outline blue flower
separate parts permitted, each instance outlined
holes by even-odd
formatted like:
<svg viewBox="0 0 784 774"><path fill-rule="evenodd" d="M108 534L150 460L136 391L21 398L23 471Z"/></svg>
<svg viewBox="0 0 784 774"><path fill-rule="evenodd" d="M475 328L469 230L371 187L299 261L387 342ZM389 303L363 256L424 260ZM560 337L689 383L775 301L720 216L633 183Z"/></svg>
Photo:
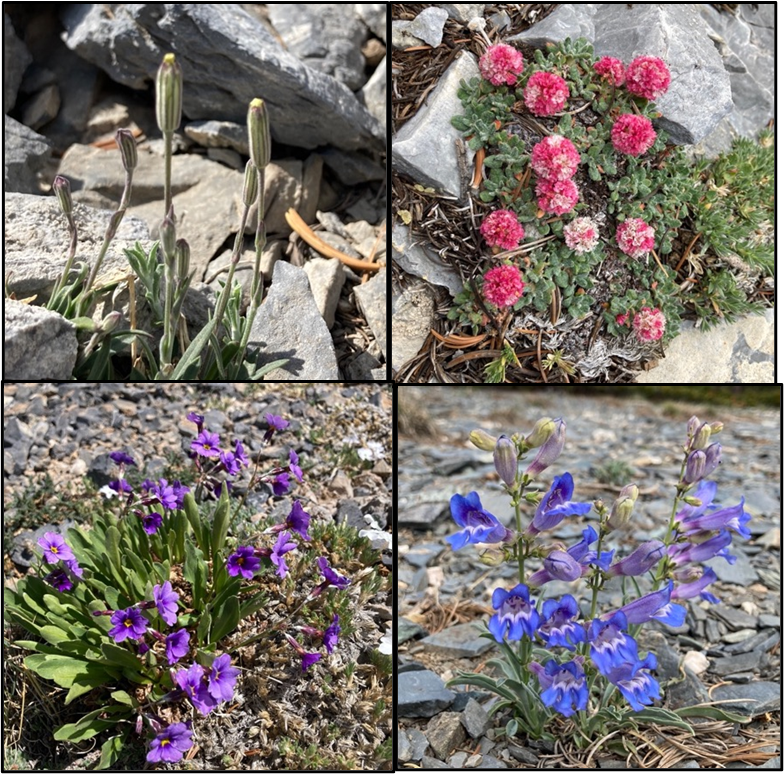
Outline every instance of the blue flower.
<svg viewBox="0 0 784 774"><path fill-rule="evenodd" d="M550 576L554 579L570 582L582 576L582 566L566 552L557 550L550 553L543 561L544 567Z"/></svg>
<svg viewBox="0 0 784 774"><path fill-rule="evenodd" d="M597 560L596 551L589 551L589 545L597 540L598 536L595 530L590 526L583 530L583 539L565 552L557 551L550 554L544 563L544 567L531 574L528 580L528 586L537 587L555 579L566 580L573 580L586 572L589 565L593 564L606 571L614 555L614 551L602 552L601 558ZM576 568L581 569L579 574L575 573Z"/></svg>
<svg viewBox="0 0 784 774"><path fill-rule="evenodd" d="M706 531L726 529L731 529L745 539L749 539L751 534L746 525L751 518L750 514L744 511L744 497L738 505L698 515L693 515L687 518L680 519L681 524L680 528L683 534L687 536ZM680 517L679 513L676 518Z"/></svg>
<svg viewBox="0 0 784 774"><path fill-rule="evenodd" d="M445 538L455 551L470 543L494 543L504 541L508 536L508 530L499 522L497 518L482 508L478 493L470 492L466 497L456 494L451 498L450 504L452 516L455 521L464 530Z"/></svg>
<svg viewBox="0 0 784 774"><path fill-rule="evenodd" d="M677 543L669 546L668 551L671 560L677 567L690 562L700 563L715 556L721 556L726 559L729 564L734 564L737 558L729 553L728 547L732 540L732 536L728 530L723 529L716 535L700 543Z"/></svg>
<svg viewBox="0 0 784 774"><path fill-rule="evenodd" d="M575 619L579 613L578 605L574 597L566 594L560 600L548 599L543 603L541 617L544 622L539 625L538 633L545 641L548 647L561 646L573 651L576 643L586 642L587 636L584 628Z"/></svg>
<svg viewBox="0 0 784 774"><path fill-rule="evenodd" d="M666 548L663 542L654 539L643 543L628 556L609 567L609 575L638 576L648 571L666 555Z"/></svg>
<svg viewBox="0 0 784 774"><path fill-rule="evenodd" d="M488 624L488 628L498 643L503 642L508 627L508 640L521 640L523 633L532 639L540 619L534 603L530 600L528 587L523 584L519 584L508 592L502 588L497 588L493 593L492 601L494 609L500 611L492 616Z"/></svg>
<svg viewBox="0 0 784 774"><path fill-rule="evenodd" d="M589 503L576 503L570 501L574 488L574 483L571 474L567 472L560 476L556 476L550 489L542 499L537 508L533 521L528 528L528 532L533 534L556 527L567 515L586 515L593 506Z"/></svg>
<svg viewBox="0 0 784 774"><path fill-rule="evenodd" d="M636 659L632 662L625 663L611 670L606 676L621 692L634 711L641 711L645 705L651 705L654 699L660 699L659 684L649 673L641 670L648 669L656 669L657 661L654 653L648 653L645 659L641 661Z"/></svg>
<svg viewBox="0 0 784 774"><path fill-rule="evenodd" d="M579 710L587 708L588 692L585 675L582 665L582 658L577 659L561 664L552 659L543 666L537 662L529 663L529 670L536 675L542 688L541 699L546 706L551 707L565 717L569 717Z"/></svg>
<svg viewBox="0 0 784 774"><path fill-rule="evenodd" d="M687 609L670 601L674 581L669 580L666 586L658 591L652 592L637 599L620 608L620 612L624 614L628 624L642 624L654 619L658 620L670 626L680 626L684 623Z"/></svg>
<svg viewBox="0 0 784 774"><path fill-rule="evenodd" d="M671 599L687 599L699 595L702 599L715 604L721 602L716 596L709 592L704 590L706 587L717 580L717 574L710 568L703 568L703 575L697 579L682 583L675 588L671 595Z"/></svg>
<svg viewBox="0 0 784 774"><path fill-rule="evenodd" d="M588 639L591 644L590 655L592 660L602 674L607 674L613 669L627 662L635 663L638 658L637 642L624 631L628 625L624 612L617 611L607 620L596 619L592 622L588 635Z"/></svg>

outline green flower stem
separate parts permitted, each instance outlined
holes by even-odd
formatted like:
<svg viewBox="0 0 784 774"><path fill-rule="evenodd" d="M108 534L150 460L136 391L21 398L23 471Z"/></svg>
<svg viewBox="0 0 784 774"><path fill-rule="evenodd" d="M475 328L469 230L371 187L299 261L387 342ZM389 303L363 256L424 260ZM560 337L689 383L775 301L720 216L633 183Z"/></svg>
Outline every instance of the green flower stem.
<svg viewBox="0 0 784 774"><path fill-rule="evenodd" d="M171 166L172 152L173 132L163 132L164 146L164 160L165 164L164 171L165 175L164 180L164 190L165 204L164 215L168 213L171 207L172 198L171 183Z"/></svg>
<svg viewBox="0 0 784 774"><path fill-rule="evenodd" d="M76 225L72 215L68 215L67 218L70 237L69 252L64 270L50 297L47 308L52 309L57 297L64 285L71 270L77 246L77 239L78 235Z"/></svg>
<svg viewBox="0 0 784 774"><path fill-rule="evenodd" d="M683 478L689 452L685 450L680 472L672 509L667 529L663 541L667 548L673 541L673 535L675 524L675 518L677 511L678 505L689 486L683 483ZM654 576L653 587L654 591L658 590L667 573L668 557L666 552L657 566Z"/></svg>
<svg viewBox="0 0 784 774"><path fill-rule="evenodd" d="M174 340L174 327L172 318L173 308L174 280L171 263L165 256L164 261L165 293L164 298L165 304L163 321L164 325L164 332L161 342L161 352L160 365L162 370L171 365Z"/></svg>

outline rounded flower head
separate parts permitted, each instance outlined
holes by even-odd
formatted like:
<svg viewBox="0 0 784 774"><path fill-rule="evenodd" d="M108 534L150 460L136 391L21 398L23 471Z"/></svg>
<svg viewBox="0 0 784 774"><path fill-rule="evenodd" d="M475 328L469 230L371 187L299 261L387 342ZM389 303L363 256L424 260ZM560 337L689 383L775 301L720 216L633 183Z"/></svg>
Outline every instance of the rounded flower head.
<svg viewBox="0 0 784 774"><path fill-rule="evenodd" d="M539 71L532 74L527 83L524 90L524 101L529 110L534 114L540 116L552 115L563 109L569 96L569 89L564 79L552 73Z"/></svg>
<svg viewBox="0 0 784 774"><path fill-rule="evenodd" d="M192 747L191 731L185 723L176 723L169 726L157 735L150 744L150 751L146 757L149 762L156 763L161 761L174 763L181 760L184 752Z"/></svg>
<svg viewBox="0 0 784 774"><path fill-rule="evenodd" d="M574 208L578 201L579 191L573 180L550 180L541 177L536 184L536 192L538 199L538 206L547 213L558 215L566 214Z"/></svg>
<svg viewBox="0 0 784 774"><path fill-rule="evenodd" d="M626 76L624 66L622 61L613 57L603 56L594 65L595 72L615 86L619 86L623 85Z"/></svg>
<svg viewBox="0 0 784 774"><path fill-rule="evenodd" d="M137 639L144 635L147 627L148 621L137 608L131 607L124 610L116 610L111 617L111 622L115 626L107 633L117 642L121 642L128 638Z"/></svg>
<svg viewBox="0 0 784 774"><path fill-rule="evenodd" d="M480 232L490 246L497 246L507 250L514 249L526 235L514 212L507 210L496 210L488 215L483 221L480 227Z"/></svg>
<svg viewBox="0 0 784 774"><path fill-rule="evenodd" d="M623 252L633 258L641 258L654 248L654 229L639 218L630 218L619 224L616 233L616 238L618 245Z"/></svg>
<svg viewBox="0 0 784 774"><path fill-rule="evenodd" d="M644 116L632 114L622 114L614 123L611 132L612 144L616 151L634 156L638 156L646 152L654 143L656 139L656 133L650 120Z"/></svg>
<svg viewBox="0 0 784 774"><path fill-rule="evenodd" d="M38 540L38 544L43 550L45 561L50 564L55 564L60 560L74 560L75 557L71 549L66 543L62 536L54 532L46 532L44 536Z"/></svg>
<svg viewBox="0 0 784 774"><path fill-rule="evenodd" d="M491 45L479 59L479 69L482 77L494 85L514 85L523 68L523 58L521 52L511 46L505 44Z"/></svg>
<svg viewBox="0 0 784 774"><path fill-rule="evenodd" d="M490 270L484 275L483 294L485 299L499 308L510 307L514 305L522 295L525 286L518 268L510 265L503 265Z"/></svg>
<svg viewBox="0 0 784 774"><path fill-rule="evenodd" d="M656 341L662 338L665 329L666 319L663 313L657 308L652 309L648 307L644 307L634 316L633 325L636 336L641 342Z"/></svg>
<svg viewBox="0 0 784 774"><path fill-rule="evenodd" d="M552 180L568 180L576 173L580 160L579 153L571 141L561 135L551 135L546 137L534 146L531 155L531 165L535 173L541 178L546 178Z"/></svg>
<svg viewBox="0 0 784 774"><path fill-rule="evenodd" d="M660 58L651 56L643 56L633 59L626 71L626 88L631 93L649 100L653 100L663 95L668 89L670 82L670 73L668 67Z"/></svg>
<svg viewBox="0 0 784 774"><path fill-rule="evenodd" d="M599 239L598 227L594 221L587 217L579 217L564 226L564 237L566 244L578 254L582 254L590 252L595 248L598 243Z"/></svg>

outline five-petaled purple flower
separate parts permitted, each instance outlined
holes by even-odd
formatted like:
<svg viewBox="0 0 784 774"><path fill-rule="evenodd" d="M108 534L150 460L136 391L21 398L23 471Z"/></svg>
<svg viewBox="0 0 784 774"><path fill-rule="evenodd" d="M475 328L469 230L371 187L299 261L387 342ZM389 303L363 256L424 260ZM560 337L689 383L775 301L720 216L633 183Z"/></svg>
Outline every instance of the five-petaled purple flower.
<svg viewBox="0 0 784 774"><path fill-rule="evenodd" d="M158 498L163 507L167 510L176 510L182 508L185 494L190 491L189 487L182 485L179 481L175 481L170 485L166 479L160 478L158 485L148 480L143 483L142 488L147 490Z"/></svg>
<svg viewBox="0 0 784 774"><path fill-rule="evenodd" d="M345 589L351 583L350 579L335 572L335 570L330 567L328 560L324 557L318 557L317 562L320 572L324 575L325 579L324 585L333 586L339 589Z"/></svg>
<svg viewBox="0 0 784 774"><path fill-rule="evenodd" d="M61 592L69 591L73 588L73 584L67 573L62 569L56 569L44 576L44 581L48 583L57 590Z"/></svg>
<svg viewBox="0 0 784 774"><path fill-rule="evenodd" d="M483 509L477 492L470 492L466 497L456 494L450 499L451 514L456 523L463 528L459 533L445 537L455 551L470 543L497 543L508 539L511 535L510 531L502 525L494 515Z"/></svg>
<svg viewBox="0 0 784 774"><path fill-rule="evenodd" d="M288 568L284 559L284 554L297 548L297 543L291 540L291 536L289 532L282 532L279 535L271 553L270 558L273 564L278 568L277 573L281 578L285 578Z"/></svg>
<svg viewBox="0 0 784 774"><path fill-rule="evenodd" d="M587 514L593 506L589 503L570 502L574 487L573 479L570 473L566 472L561 476L556 476L549 490L542 499L538 506L533 520L528 529L529 534L533 534L556 527L566 516Z"/></svg>
<svg viewBox="0 0 784 774"><path fill-rule="evenodd" d="M541 699L546 706L551 707L565 717L569 717L577 711L587 709L588 691L585 675L582 664L582 656L571 661L561 664L552 659L543 666L537 662L531 662L528 669L536 675L542 688Z"/></svg>
<svg viewBox="0 0 784 774"><path fill-rule="evenodd" d="M227 563L228 575L233 576L240 574L245 578L250 579L259 569L261 564L260 559L256 556L253 547L239 546L235 552L229 556Z"/></svg>
<svg viewBox="0 0 784 774"><path fill-rule="evenodd" d="M191 443L191 449L199 456L210 458L216 458L220 456L220 442L219 435L206 430L202 430L197 437Z"/></svg>
<svg viewBox="0 0 784 774"><path fill-rule="evenodd" d="M328 653L332 654L333 648L337 645L339 633L341 629L339 623L339 616L334 613L332 622L324 632L323 639L323 643Z"/></svg>
<svg viewBox="0 0 784 774"><path fill-rule="evenodd" d="M172 665L188 654L189 648L189 639L190 635L186 629L181 629L166 636L166 654L169 665Z"/></svg>
<svg viewBox="0 0 784 774"><path fill-rule="evenodd" d="M212 664L208 678L208 689L211 696L218 701L230 701L233 697L236 680L241 670L231 666L231 658L229 654L225 653L215 659Z"/></svg>
<svg viewBox="0 0 784 774"><path fill-rule="evenodd" d="M220 459L224 469L229 475L237 475L241 469L240 461L236 457L234 453L230 451L220 451Z"/></svg>
<svg viewBox="0 0 784 774"><path fill-rule="evenodd" d="M193 663L189 669L180 669L174 676L174 680L179 688L183 691L196 709L203 715L207 715L218 703L209 692L204 669L199 663Z"/></svg>
<svg viewBox="0 0 784 774"><path fill-rule="evenodd" d="M162 730L150 743L150 750L146 757L147 761L153 763L162 762L177 762L181 760L184 754L192 745L191 730L185 723L175 723Z"/></svg>
<svg viewBox="0 0 784 774"><path fill-rule="evenodd" d="M287 472L283 472L275 476L272 482L273 493L277 496L282 496L288 493L291 486L289 476Z"/></svg>
<svg viewBox="0 0 784 774"><path fill-rule="evenodd" d="M302 659L302 672L306 671L310 666L322 658L320 653L308 653L294 638L287 634L285 634L286 639Z"/></svg>
<svg viewBox="0 0 784 774"><path fill-rule="evenodd" d="M142 523L144 531L149 534L155 534L162 524L162 514L154 512L142 516Z"/></svg>
<svg viewBox="0 0 784 774"><path fill-rule="evenodd" d="M300 535L304 540L309 541L311 540L307 530L310 522L310 515L303 508L299 500L295 500L291 510L284 525Z"/></svg>
<svg viewBox="0 0 784 774"><path fill-rule="evenodd" d="M111 623L115 625L108 633L117 643L121 642L128 638L134 639L138 639L143 636L147 628L148 621L144 615L135 607L130 607L124 610L118 610L113 613L111 617Z"/></svg>
<svg viewBox="0 0 784 774"><path fill-rule="evenodd" d="M126 452L118 451L116 452L111 452L109 456L116 464L120 465L124 465L135 466L136 464L132 457L125 453Z"/></svg>
<svg viewBox="0 0 784 774"><path fill-rule="evenodd" d="M292 449L289 454L290 460L289 466L289 470L300 483L304 482L303 481L303 474L301 469L298 464L299 460L297 453Z"/></svg>
<svg viewBox="0 0 784 774"><path fill-rule="evenodd" d="M487 627L498 642L502 642L508 630L508 640L519 640L525 635L532 639L534 633L539 624L540 618L535 606L535 602L530 599L528 587L523 584L519 584L509 591L498 587L493 593L492 600L493 606L498 612L491 617Z"/></svg>
<svg viewBox="0 0 784 774"><path fill-rule="evenodd" d="M175 624L177 620L177 602L179 598L179 594L173 591L171 582L167 581L162 585L156 585L153 589L153 597L160 616L170 626Z"/></svg>
<svg viewBox="0 0 784 774"><path fill-rule="evenodd" d="M587 637L584 627L575 620L579 614L579 610L577 602L573 596L566 594L560 600L548 599L542 604L541 621L537 632L546 642L548 647L561 646L573 651L577 643L586 642Z"/></svg>
<svg viewBox="0 0 784 774"><path fill-rule="evenodd" d="M289 424L288 421L279 416L268 413L265 416L269 428L279 431L281 431L288 427Z"/></svg>
<svg viewBox="0 0 784 774"><path fill-rule="evenodd" d="M53 532L46 532L43 537L38 540L38 545L43 549L45 561L50 564L55 564L61 560L75 560L75 557L71 549L60 534Z"/></svg>

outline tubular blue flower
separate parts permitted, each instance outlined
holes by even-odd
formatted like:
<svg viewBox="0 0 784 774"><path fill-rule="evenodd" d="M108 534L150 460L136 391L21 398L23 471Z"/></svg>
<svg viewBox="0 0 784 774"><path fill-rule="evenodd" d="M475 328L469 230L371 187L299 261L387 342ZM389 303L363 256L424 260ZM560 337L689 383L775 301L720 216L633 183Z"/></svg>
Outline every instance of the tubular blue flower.
<svg viewBox="0 0 784 774"><path fill-rule="evenodd" d="M158 611L162 619L170 626L175 624L177 620L177 603L179 598L179 594L173 591L171 582L167 581L162 585L155 585L153 589L153 598Z"/></svg>
<svg viewBox="0 0 784 774"><path fill-rule="evenodd" d="M717 580L717 574L710 568L703 568L703 574L699 579L686 583L682 583L675 587L671 595L672 599L685 599L692 598L698 595L705 600L715 604L721 601L713 594L704 590L709 585Z"/></svg>
<svg viewBox="0 0 784 774"><path fill-rule="evenodd" d="M274 477L272 484L273 492L276 496L282 496L288 493L291 485L288 474L289 473L283 472Z"/></svg>
<svg viewBox="0 0 784 774"><path fill-rule="evenodd" d="M245 547L241 546L237 548L236 552L230 555L227 561L227 568L229 576L235 576L241 574L243 578L250 579L259 570L261 563L260 559L256 556L252 547Z"/></svg>
<svg viewBox="0 0 784 774"><path fill-rule="evenodd" d="M566 424L560 417L553 420L555 428L549 437L540 447L536 456L525 472L526 476L533 477L537 476L553 463L560 455L563 450L565 439Z"/></svg>
<svg viewBox="0 0 784 774"><path fill-rule="evenodd" d="M560 476L556 476L549 490L538 505L533 521L528 527L528 533L533 534L556 527L567 515L586 515L593 506L589 503L578 503L570 501L574 488L573 477L567 472Z"/></svg>
<svg viewBox="0 0 784 774"><path fill-rule="evenodd" d="M589 550L589 546L598 540L598 535L592 527L588 526L583 531L583 539L567 550L566 554L580 566L581 575L586 574L591 563L604 571L607 571L615 551L602 552L601 558L597 558L596 551ZM550 569L558 569L545 563L545 566L530 575L528 579L528 585L532 587L539 587L550 581L558 579L556 575L551 573ZM560 569L567 570L565 565Z"/></svg>
<svg viewBox="0 0 784 774"><path fill-rule="evenodd" d="M207 716L218 703L209 692L203 667L197 663L193 663L189 669L183 668L173 675L174 681L201 714Z"/></svg>
<svg viewBox="0 0 784 774"><path fill-rule="evenodd" d="M202 430L197 437L191 443L191 449L199 456L209 458L218 458L220 455L220 442L219 435L215 433L211 433L206 430Z"/></svg>
<svg viewBox="0 0 784 774"><path fill-rule="evenodd" d="M317 560L319 570L325 577L325 585L333 586L339 589L345 589L351 583L350 579L335 572L329 565L328 560L324 557L319 557Z"/></svg>
<svg viewBox="0 0 784 774"><path fill-rule="evenodd" d="M543 560L544 567L552 579L564 581L573 581L582 576L583 567L565 551L553 551Z"/></svg>
<svg viewBox="0 0 784 774"><path fill-rule="evenodd" d="M231 666L231 658L229 654L225 653L213 660L208 679L209 681L208 689L211 696L218 701L230 701L233 697L236 680L241 670Z"/></svg>
<svg viewBox="0 0 784 774"><path fill-rule="evenodd" d="M146 757L147 761L153 763L162 762L177 762L181 760L184 753L192 746L191 731L185 723L175 723L160 732L150 743L150 750Z"/></svg>
<svg viewBox="0 0 784 774"><path fill-rule="evenodd" d="M204 421L204 416L199 414L195 412L191 412L187 415L186 419L191 422L195 423L197 426L197 432L201 433L203 427Z"/></svg>
<svg viewBox="0 0 784 774"><path fill-rule="evenodd" d="M328 653L331 654L338 641L338 636L341 629L339 623L339 616L334 613L332 622L324 632L323 639L323 643Z"/></svg>
<svg viewBox="0 0 784 774"><path fill-rule="evenodd" d="M642 624L654 619L671 626L681 626L685 620L687 609L670 601L673 588L673 581L669 580L666 586L659 590L652 592L637 599L620 608L620 612L625 615L627 624Z"/></svg>
<svg viewBox="0 0 784 774"><path fill-rule="evenodd" d="M299 460L297 453L292 449L289 453L289 470L300 483L304 482L303 481L303 474L301 469L298 464Z"/></svg>
<svg viewBox="0 0 784 774"><path fill-rule="evenodd" d="M53 532L46 532L43 537L38 540L37 544L43 549L44 559L48 564L56 564L61 560L74 560L75 557L71 549L60 534Z"/></svg>
<svg viewBox="0 0 784 774"><path fill-rule="evenodd" d="M240 461L236 458L234 453L230 451L220 451L220 460L223 467L227 474L232 475L237 475L241 469Z"/></svg>
<svg viewBox="0 0 784 774"><path fill-rule="evenodd" d="M295 500L291 510L284 525L298 534L306 541L312 540L307 531L310 523L310 515L303 508L299 500Z"/></svg>
<svg viewBox="0 0 784 774"><path fill-rule="evenodd" d="M648 571L666 555L666 548L663 542L659 540L651 540L643 543L628 556L609 567L608 571L610 575L636 576L641 575Z"/></svg>
<svg viewBox="0 0 784 774"><path fill-rule="evenodd" d="M128 638L134 639L138 639L143 636L147 628L148 622L142 613L135 607L130 607L124 610L118 610L113 613L111 617L111 623L115 625L108 633L117 643L121 642Z"/></svg>
<svg viewBox="0 0 784 774"><path fill-rule="evenodd" d="M234 455L236 459L240 462L240 464L249 468L250 462L244 451L242 443L238 439L235 443L235 448Z"/></svg>
<svg viewBox="0 0 784 774"><path fill-rule="evenodd" d="M648 672L641 671L657 668L657 659L653 653L648 653L645 659L624 663L612 669L606 676L621 692L634 711L641 711L645 705L651 705L654 699L660 699L659 684Z"/></svg>
<svg viewBox="0 0 784 774"><path fill-rule="evenodd" d="M624 631L628 625L624 612L617 611L607 620L594 619L588 632L588 640L591 644L590 655L592 660L602 674L607 675L612 669L620 666L625 662L636 662L638 658L638 650L636 641Z"/></svg>
<svg viewBox="0 0 784 774"><path fill-rule="evenodd" d="M172 665L188 654L189 649L189 640L190 636L187 630L183 628L166 636L166 655L169 665Z"/></svg>
<svg viewBox="0 0 784 774"><path fill-rule="evenodd" d="M691 517L681 521L681 532L687 536L706 531L726 529L731 529L745 539L749 539L751 534L746 525L751 518L750 514L744 511L745 499L742 497L738 505Z"/></svg>
<svg viewBox="0 0 784 774"><path fill-rule="evenodd" d="M446 538L454 550L458 550L467 544L484 542L491 543L501 542L508 538L509 532L492 514L482 508L478 492L471 492L465 497L455 493L451 499L450 504L452 517L463 530Z"/></svg>
<svg viewBox="0 0 784 774"><path fill-rule="evenodd" d="M691 497L698 499L701 505L692 505L686 504L676 515L676 520L682 522L705 513L711 506L717 491L717 483L713 481L702 480L692 492Z"/></svg>
<svg viewBox="0 0 784 774"><path fill-rule="evenodd" d="M498 643L503 642L504 636L508 635L509 641L520 640L524 634L532 639L535 631L539 624L540 618L535 606L535 602L530 599L528 587L523 584L519 584L509 591L502 588L495 589L492 598L493 606L498 612L489 619L488 628Z"/></svg>
<svg viewBox="0 0 784 774"><path fill-rule="evenodd" d="M543 703L565 717L569 717L577 711L587 709L588 691L585 674L582 665L582 657L562 664L551 659L543 666L537 662L531 662L528 669L537 676L542 690L541 697Z"/></svg>
<svg viewBox="0 0 784 774"><path fill-rule="evenodd" d="M73 584L68 575L63 569L56 569L46 575L43 580L57 590L61 592L64 592L72 590Z"/></svg>
<svg viewBox="0 0 784 774"><path fill-rule="evenodd" d="M121 465L126 465L135 466L136 464L132 457L125 453L126 452L118 451L116 452L111 452L109 456L116 464Z"/></svg>
<svg viewBox="0 0 784 774"><path fill-rule="evenodd" d="M142 523L144 531L148 534L155 534L162 524L162 514L154 512L142 516Z"/></svg>
<svg viewBox="0 0 784 774"><path fill-rule="evenodd" d="M700 563L716 556L722 556L731 564L735 563L736 557L728 553L728 548L733 538L728 530L722 529L718 534L700 543L695 544L689 543L677 543L669 546L668 551L671 560L677 567L690 562Z"/></svg>
<svg viewBox="0 0 784 774"><path fill-rule="evenodd" d="M721 444L717 443L713 443L708 446L706 450L706 457L705 476L708 476L712 474L721 462L722 452Z"/></svg>
<svg viewBox="0 0 784 774"><path fill-rule="evenodd" d="M278 568L277 573L281 578L285 578L288 570L286 563L283 557L284 554L297 548L297 543L291 540L291 536L289 532L282 532L279 535L270 555L271 562Z"/></svg>
<svg viewBox="0 0 784 774"><path fill-rule="evenodd" d="M541 622L537 632L545 641L548 647L561 646L573 651L577 643L588 641L584 627L575 620L579 613L578 605L574 597L566 594L560 600L548 599L542 604Z"/></svg>

